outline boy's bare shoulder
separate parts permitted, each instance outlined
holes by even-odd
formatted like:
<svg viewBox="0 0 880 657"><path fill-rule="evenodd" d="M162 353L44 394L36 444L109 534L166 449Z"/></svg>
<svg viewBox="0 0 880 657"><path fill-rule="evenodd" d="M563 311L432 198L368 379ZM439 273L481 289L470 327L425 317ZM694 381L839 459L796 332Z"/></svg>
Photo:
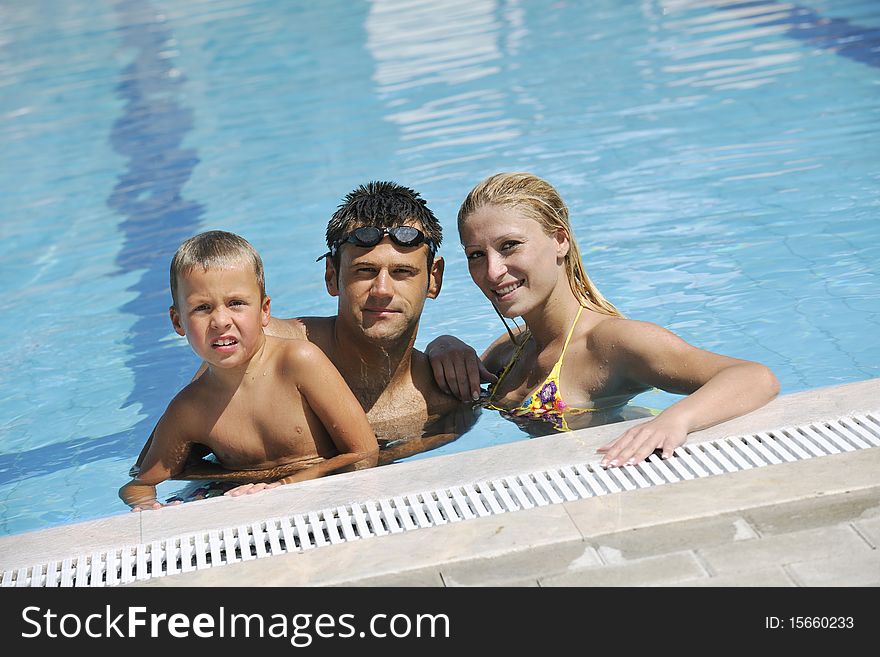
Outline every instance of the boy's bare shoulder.
<svg viewBox="0 0 880 657"><path fill-rule="evenodd" d="M160 421L164 427L172 429L175 434L182 437L188 434L195 427L199 427L204 417L205 405L210 401L210 397L207 393L205 384L203 380L199 379L191 382L178 392L168 405Z"/></svg>

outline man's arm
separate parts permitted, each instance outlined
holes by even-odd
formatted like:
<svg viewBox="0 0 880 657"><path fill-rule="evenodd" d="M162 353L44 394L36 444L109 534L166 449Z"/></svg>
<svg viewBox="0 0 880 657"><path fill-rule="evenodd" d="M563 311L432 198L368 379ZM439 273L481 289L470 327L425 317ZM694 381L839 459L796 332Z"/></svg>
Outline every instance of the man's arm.
<svg viewBox="0 0 880 657"><path fill-rule="evenodd" d="M506 339L506 335L499 338L484 352L483 357L478 357L474 349L453 335L440 335L426 346L425 353L429 359L436 383L440 389L464 402L475 401L480 398L480 385L484 382L494 382L498 379L487 366L487 358L491 357L494 346Z"/></svg>
<svg viewBox="0 0 880 657"><path fill-rule="evenodd" d="M378 463L384 465L417 454L433 450L456 440L472 428L476 422L482 409L479 405L463 402L452 411L447 413L425 425L421 436L392 442L380 450Z"/></svg>

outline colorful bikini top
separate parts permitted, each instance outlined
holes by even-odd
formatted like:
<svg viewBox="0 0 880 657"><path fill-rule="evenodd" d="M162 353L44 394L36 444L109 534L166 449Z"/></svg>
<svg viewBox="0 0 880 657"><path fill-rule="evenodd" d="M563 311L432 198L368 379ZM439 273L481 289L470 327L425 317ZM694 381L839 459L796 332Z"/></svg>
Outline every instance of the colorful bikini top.
<svg viewBox="0 0 880 657"><path fill-rule="evenodd" d="M518 343L511 358L499 376L497 381L489 390L490 394L485 406L508 413L514 416L545 420L551 422L557 430L564 431L568 429L563 413L576 414L601 410L593 408L572 408L568 406L562 397L559 379L564 356L575 327L583 309L581 305L567 335L561 354L546 378L519 406L513 409L505 409L492 404L494 396L493 392L501 383L518 359L529 337L528 333L524 334L524 339Z"/></svg>

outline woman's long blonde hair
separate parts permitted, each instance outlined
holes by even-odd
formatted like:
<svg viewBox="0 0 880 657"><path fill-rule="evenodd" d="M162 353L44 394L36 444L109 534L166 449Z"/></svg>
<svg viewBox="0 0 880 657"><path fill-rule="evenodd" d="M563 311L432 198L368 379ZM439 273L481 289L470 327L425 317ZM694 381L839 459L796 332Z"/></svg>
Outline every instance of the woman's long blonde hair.
<svg viewBox="0 0 880 657"><path fill-rule="evenodd" d="M565 270L572 292L582 305L598 312L612 316L623 317L622 313L600 293L585 271L579 249L572 232L567 207L554 187L544 180L532 174L523 172L511 172L492 175L481 182L472 189L463 202L458 213L458 226L460 234L463 222L481 207L490 205L518 209L541 225L546 234L554 237L558 230L563 231L569 240L569 250L565 257Z"/></svg>

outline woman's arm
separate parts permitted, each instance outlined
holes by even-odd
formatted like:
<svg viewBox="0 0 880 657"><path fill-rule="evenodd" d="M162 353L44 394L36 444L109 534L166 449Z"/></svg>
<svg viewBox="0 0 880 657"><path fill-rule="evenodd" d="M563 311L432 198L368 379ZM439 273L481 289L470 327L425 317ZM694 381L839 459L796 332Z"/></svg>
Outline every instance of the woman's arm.
<svg viewBox="0 0 880 657"><path fill-rule="evenodd" d="M779 393L779 382L767 367L755 362L733 358L694 347L666 329L653 324L631 320L617 320L602 329L612 331L615 347L612 367L627 380L686 396L660 413L656 418L636 426L597 450L604 454L603 467L637 463L645 459L656 449L661 449L663 458L668 458L676 448L685 442L687 434L745 414L770 402Z"/></svg>

